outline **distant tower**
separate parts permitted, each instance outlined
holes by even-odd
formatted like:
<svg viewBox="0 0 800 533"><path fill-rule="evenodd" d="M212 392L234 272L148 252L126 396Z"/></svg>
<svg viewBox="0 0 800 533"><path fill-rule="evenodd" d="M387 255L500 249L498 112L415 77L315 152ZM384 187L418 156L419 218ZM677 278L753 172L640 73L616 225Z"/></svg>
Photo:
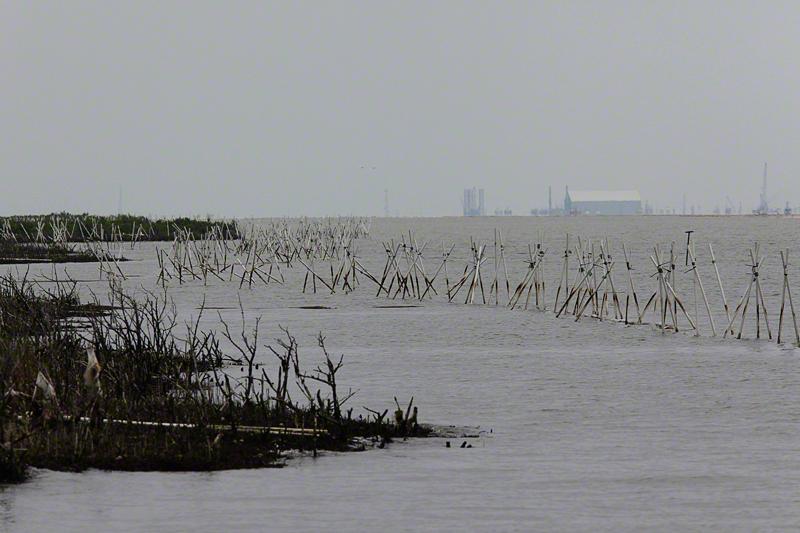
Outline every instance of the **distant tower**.
<svg viewBox="0 0 800 533"><path fill-rule="evenodd" d="M388 189L385 189L384 194L385 192L384 205L384 216L385 218L389 218L390 214L389 206L389 202Z"/></svg>
<svg viewBox="0 0 800 533"><path fill-rule="evenodd" d="M769 213L769 209L767 199L767 162L764 163L763 180L759 206L757 210L757 214L765 215Z"/></svg>
<svg viewBox="0 0 800 533"><path fill-rule="evenodd" d="M682 215L686 215L687 214L686 207L686 193L683 194L682 209Z"/></svg>
<svg viewBox="0 0 800 533"><path fill-rule="evenodd" d="M463 216L477 216L479 213L478 192L475 187L464 189L463 212ZM483 190L481 188L481 195L483 194Z"/></svg>
<svg viewBox="0 0 800 533"><path fill-rule="evenodd" d="M120 215L122 214L123 196L123 191L121 185L119 189L117 214Z"/></svg>
<svg viewBox="0 0 800 533"><path fill-rule="evenodd" d="M548 215L549 217L552 213L552 186L548 186Z"/></svg>
<svg viewBox="0 0 800 533"><path fill-rule="evenodd" d="M463 204L463 216L485 216L485 193L484 189L478 189L473 187L473 188L464 189Z"/></svg>

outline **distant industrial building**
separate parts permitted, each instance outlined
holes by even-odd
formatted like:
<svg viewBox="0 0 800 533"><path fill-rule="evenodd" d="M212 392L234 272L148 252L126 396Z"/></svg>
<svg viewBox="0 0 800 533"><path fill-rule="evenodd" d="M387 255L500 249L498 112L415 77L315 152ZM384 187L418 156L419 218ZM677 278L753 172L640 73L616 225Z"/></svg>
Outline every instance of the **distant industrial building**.
<svg viewBox="0 0 800 533"><path fill-rule="evenodd" d="M484 189L479 189L473 188L471 189L464 189L463 208L463 216L485 216L485 196Z"/></svg>
<svg viewBox="0 0 800 533"><path fill-rule="evenodd" d="M614 215L629 215L642 213L642 202L638 191L630 190L599 191L595 190L576 190L572 191L567 188L564 206L565 213L571 214Z"/></svg>

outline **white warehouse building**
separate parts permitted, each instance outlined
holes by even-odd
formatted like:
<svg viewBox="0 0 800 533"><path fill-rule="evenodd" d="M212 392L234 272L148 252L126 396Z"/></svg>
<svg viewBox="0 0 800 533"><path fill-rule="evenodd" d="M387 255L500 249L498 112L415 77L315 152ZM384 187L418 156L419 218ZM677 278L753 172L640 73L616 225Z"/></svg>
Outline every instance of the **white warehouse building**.
<svg viewBox="0 0 800 533"><path fill-rule="evenodd" d="M591 190L572 190L567 189L564 204L565 213L570 214L613 215L629 215L642 213L642 204L640 194L634 190L611 190L607 191Z"/></svg>

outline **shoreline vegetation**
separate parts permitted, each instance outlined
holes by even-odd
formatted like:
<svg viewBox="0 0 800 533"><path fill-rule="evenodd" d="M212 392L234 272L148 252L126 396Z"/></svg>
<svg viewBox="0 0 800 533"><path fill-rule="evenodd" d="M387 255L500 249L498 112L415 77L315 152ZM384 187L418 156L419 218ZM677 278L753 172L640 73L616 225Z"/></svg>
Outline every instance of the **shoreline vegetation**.
<svg viewBox="0 0 800 533"><path fill-rule="evenodd" d="M50 241L41 243L31 242L19 242L11 240L0 239L0 264L68 263L91 262L97 262L101 260L111 260L105 252L99 258L88 248L69 243L59 243ZM124 257L117 260L124 261Z"/></svg>
<svg viewBox="0 0 800 533"><path fill-rule="evenodd" d="M0 217L0 239L18 242L44 242L48 241L80 243L87 242L112 242L171 241L180 235L188 234L198 238L212 233L221 238L232 239L238 238L240 234L237 223L232 220L215 220L210 217L204 219L184 217L153 219L144 216L128 214L106 215L75 214L62 212L43 215L24 215Z"/></svg>
<svg viewBox="0 0 800 533"><path fill-rule="evenodd" d="M143 216L127 215L100 216L85 214L54 213L47 215L33 215L0 217L0 264L13 264L124 261L121 248L112 253L110 246L117 243L132 243L147 241L171 241L177 238L205 238L212 235L218 238L229 239L240 238L239 226L233 221L188 218L184 217L168 219L151 219Z"/></svg>
<svg viewBox="0 0 800 533"><path fill-rule="evenodd" d="M27 280L7 275L0 278L0 482L24 481L29 466L72 471L87 469L192 471L280 466L284 451L359 450L371 445L382 446L391 439L430 435L430 428L419 425L413 399L403 406L395 397L396 412L365 409L366 415L356 415L346 405L355 392L341 388L339 377L345 357L331 354L321 332L317 338L316 356L307 357L290 331L281 327L281 336L266 345L259 337L259 319L247 323L243 308L238 329L221 320L220 332L199 330L200 313L195 322L179 325L166 294L147 293L146 297L134 299L110 280L108 303L79 301L76 282L66 282L48 291Z"/></svg>

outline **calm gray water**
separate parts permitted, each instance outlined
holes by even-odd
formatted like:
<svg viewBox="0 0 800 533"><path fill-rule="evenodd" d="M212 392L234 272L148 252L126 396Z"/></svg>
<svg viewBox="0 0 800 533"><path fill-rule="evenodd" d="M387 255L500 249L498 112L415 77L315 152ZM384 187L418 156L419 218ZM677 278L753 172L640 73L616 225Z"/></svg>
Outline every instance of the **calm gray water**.
<svg viewBox="0 0 800 533"><path fill-rule="evenodd" d="M366 280L354 294L302 295L300 270L294 269L286 285L237 290L237 284L189 284L169 289L183 318L194 317L203 298L228 318L236 318L239 296L250 319L261 315L264 340L278 335L277 324L288 326L298 337L306 361L318 356L312 339L318 330L326 332L330 349L345 354L344 380L358 390L353 407L390 408L394 394L403 401L413 394L424 422L481 426L492 435L472 442L473 449L446 448L441 438L400 442L381 450L288 460L286 468L189 474L88 472L77 474L37 471L29 483L0 489L0 531L252 531L387 530L486 531L797 530L800 523L800 351L773 342L711 338L707 318L700 317L702 337L686 332L662 335L654 326L631 327L589 319L555 318L551 312L446 302L441 296L413 308L387 309ZM685 229L696 230L698 260L720 332L725 318L705 245L713 242L729 301L738 302L748 282L747 247L760 240L767 256L763 279L774 334L782 280L777 250L789 247L800 265L797 218L590 217L562 219L523 218L374 220L371 237L360 244L360 254L371 271L383 269L380 241L412 229L419 242L432 241L425 269L436 270L442 241L458 243L461 261L454 260L450 275L462 268L470 236L491 241L495 227L502 228L509 252L512 283L521 279L528 244L542 234L548 247L548 310L552 304L565 232L595 238L610 237L616 254L622 238L633 251L638 294L649 296L655 286L645 255L674 239L682 253ZM155 286L153 244L125 253L138 260L125 264L130 288ZM70 274L85 281L84 290L103 291L93 265L69 265ZM681 275L678 289L694 310L690 277ZM800 270L793 265L789 275L800 298ZM215 328L218 316L207 311L202 325ZM331 306L330 310L294 309L309 304ZM614 279L619 287L627 282L621 269Z"/></svg>

